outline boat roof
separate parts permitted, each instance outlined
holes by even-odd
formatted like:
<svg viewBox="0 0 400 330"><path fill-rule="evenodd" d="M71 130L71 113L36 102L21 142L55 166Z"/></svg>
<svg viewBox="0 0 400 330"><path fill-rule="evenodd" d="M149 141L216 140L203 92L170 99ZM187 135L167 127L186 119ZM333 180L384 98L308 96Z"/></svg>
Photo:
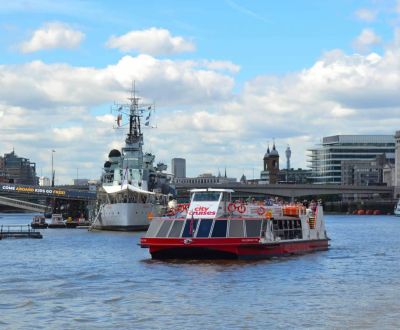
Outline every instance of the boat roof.
<svg viewBox="0 0 400 330"><path fill-rule="evenodd" d="M156 194L153 192L147 191L139 188L135 186L128 184L124 184L122 185L113 185L111 186L103 185L103 189L109 194L113 194L120 193L126 191L131 191L143 194Z"/></svg>
<svg viewBox="0 0 400 330"><path fill-rule="evenodd" d="M202 188L200 189L191 189L190 192L204 192L208 191L221 192L228 192L232 193L235 191L231 189L214 188Z"/></svg>

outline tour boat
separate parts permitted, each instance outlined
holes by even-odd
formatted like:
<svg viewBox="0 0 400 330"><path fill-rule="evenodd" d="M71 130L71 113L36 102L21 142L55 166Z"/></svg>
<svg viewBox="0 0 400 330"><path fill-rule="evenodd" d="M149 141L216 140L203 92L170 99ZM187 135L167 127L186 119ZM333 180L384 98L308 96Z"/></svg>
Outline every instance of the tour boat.
<svg viewBox="0 0 400 330"><path fill-rule="evenodd" d="M298 254L316 251L327 250L329 240L325 228L323 210L322 206L316 203L307 208L300 204L283 205L266 202L256 202L246 203L238 201L232 203L231 196L234 191L229 189L209 189L191 189L191 200L189 204L178 204L175 209L170 209L165 216L152 219L149 229L141 239L140 244L142 248L148 248L153 259L261 259L279 256Z"/></svg>

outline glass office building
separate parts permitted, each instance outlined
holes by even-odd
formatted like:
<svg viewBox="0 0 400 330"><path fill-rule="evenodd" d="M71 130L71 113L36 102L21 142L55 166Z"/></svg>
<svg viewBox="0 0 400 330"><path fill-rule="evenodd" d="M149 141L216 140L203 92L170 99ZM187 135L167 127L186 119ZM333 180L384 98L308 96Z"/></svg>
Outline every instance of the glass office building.
<svg viewBox="0 0 400 330"><path fill-rule="evenodd" d="M394 135L336 135L334 136L324 137L321 145L313 149L309 150L308 160L311 171L311 182L318 184L344 184L342 176L342 167L344 163L348 164L353 161L357 164L357 161L370 161L375 160L377 156L384 156L388 161L394 163L395 151L395 139Z"/></svg>

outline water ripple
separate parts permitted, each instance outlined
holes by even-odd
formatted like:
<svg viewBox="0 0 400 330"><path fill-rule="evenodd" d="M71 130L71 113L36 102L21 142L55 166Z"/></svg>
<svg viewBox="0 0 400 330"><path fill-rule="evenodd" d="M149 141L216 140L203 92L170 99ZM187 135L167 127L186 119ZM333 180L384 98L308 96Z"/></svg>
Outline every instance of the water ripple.
<svg viewBox="0 0 400 330"><path fill-rule="evenodd" d="M373 328L398 329L398 312L400 305L397 294L400 288L400 239L396 234L400 229L400 220L390 217L329 216L327 220L327 228L332 241L328 251L300 256L259 261L151 261L147 250L136 247L142 233L93 232L72 230L48 230L43 240L26 240L0 241L2 252L0 260L0 310L6 311L1 314L0 329L31 329L33 324L38 329L109 329L117 328L172 329L187 327L191 329L258 329L267 328L276 329L301 328L312 329ZM2 215L1 223L30 221L29 215Z"/></svg>

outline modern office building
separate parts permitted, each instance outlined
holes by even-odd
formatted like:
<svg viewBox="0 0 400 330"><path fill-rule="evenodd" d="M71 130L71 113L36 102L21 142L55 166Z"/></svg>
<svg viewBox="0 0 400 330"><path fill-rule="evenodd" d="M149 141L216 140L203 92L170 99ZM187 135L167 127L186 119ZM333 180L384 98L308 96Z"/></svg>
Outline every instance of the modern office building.
<svg viewBox="0 0 400 330"><path fill-rule="evenodd" d="M37 185L39 182L38 178L36 175L36 164L32 162L31 163L29 159L18 157L13 150L10 154L5 154L2 161L3 167L3 171L6 177L8 177L10 183L15 183L31 185Z"/></svg>
<svg viewBox="0 0 400 330"><path fill-rule="evenodd" d="M311 170L307 169L301 169L303 168L294 169L292 168L288 170L287 169L283 169L279 171L278 179L278 183L281 184L309 184L310 182Z"/></svg>
<svg viewBox="0 0 400 330"><path fill-rule="evenodd" d="M336 135L334 136L324 137L321 145L316 148L309 150L309 161L312 174L310 178L312 183L321 184L345 184L349 182L348 175L351 170L351 164L354 163L353 169L358 166L358 170L360 175L358 181L369 182L365 174L363 179L361 174L367 167L370 171L374 165L370 163L380 157L384 157L386 163L394 163L395 153L395 137L392 135ZM382 174L376 173L370 176L375 181L378 175L382 181ZM364 160L364 165L359 162ZM366 162L370 164L366 166Z"/></svg>
<svg viewBox="0 0 400 330"><path fill-rule="evenodd" d="M172 173L175 178L185 178L186 176L186 160L182 158L173 158L171 162Z"/></svg>

